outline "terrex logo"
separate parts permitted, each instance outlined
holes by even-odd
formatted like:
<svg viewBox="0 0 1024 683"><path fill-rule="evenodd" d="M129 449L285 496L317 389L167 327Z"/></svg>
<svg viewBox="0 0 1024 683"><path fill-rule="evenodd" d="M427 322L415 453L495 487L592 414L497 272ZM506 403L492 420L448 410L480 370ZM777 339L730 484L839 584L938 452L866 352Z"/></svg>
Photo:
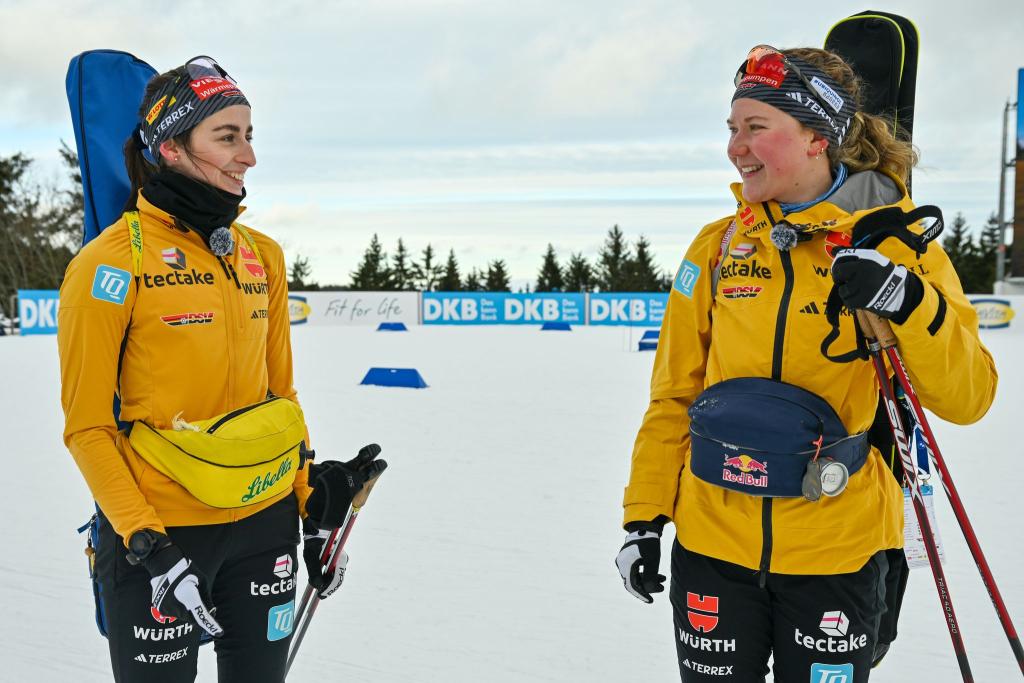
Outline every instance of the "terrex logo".
<svg viewBox="0 0 1024 683"><path fill-rule="evenodd" d="M820 304L812 301L799 309L799 312L803 314L810 314L817 315L825 313L827 301L822 301ZM840 316L851 316L854 314L849 310L844 307L840 311Z"/></svg>
<svg viewBox="0 0 1024 683"><path fill-rule="evenodd" d="M185 268L186 262L184 253L178 248L174 247L170 247L161 251L161 255L163 262L175 270L181 270Z"/></svg>
<svg viewBox="0 0 1024 683"><path fill-rule="evenodd" d="M824 638L817 638L802 633L799 628L794 628L794 639L797 644L805 648L821 652L840 653L855 651L867 645L868 639L867 634L849 634L849 620L843 611L830 611L823 614L819 627L828 637Z"/></svg>
<svg viewBox="0 0 1024 683"><path fill-rule="evenodd" d="M718 623L719 598L715 596L702 596L688 591L687 595L688 621L695 631L709 633L714 630Z"/></svg>
<svg viewBox="0 0 1024 683"><path fill-rule="evenodd" d="M737 456L724 456L722 480L727 482L762 488L768 487L767 465L744 454ZM729 468L738 469L740 474L733 472ZM762 474L754 477L754 472Z"/></svg>
<svg viewBox="0 0 1024 683"><path fill-rule="evenodd" d="M193 103L189 102L185 102L184 104L168 114L158 125L153 134L158 135L163 131L174 123L195 111L195 107Z"/></svg>
<svg viewBox="0 0 1024 683"><path fill-rule="evenodd" d="M158 654L145 654L141 653L134 658L135 661L152 664L162 664L177 660L187 656L188 646L174 652Z"/></svg>

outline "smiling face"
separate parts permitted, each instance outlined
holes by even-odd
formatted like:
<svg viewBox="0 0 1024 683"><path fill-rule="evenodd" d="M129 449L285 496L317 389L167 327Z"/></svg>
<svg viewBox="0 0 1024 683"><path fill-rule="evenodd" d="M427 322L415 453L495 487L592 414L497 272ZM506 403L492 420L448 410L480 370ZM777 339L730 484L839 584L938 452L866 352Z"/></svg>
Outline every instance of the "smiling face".
<svg viewBox="0 0 1024 683"><path fill-rule="evenodd" d="M824 151L828 144L827 140L801 125L795 118L766 103L751 99L742 98L734 101L728 121L730 136L727 151L730 160L740 173L743 183L743 197L748 202L753 203L771 200L788 203L809 201L826 192L832 184L828 158Z"/></svg>
<svg viewBox="0 0 1024 683"><path fill-rule="evenodd" d="M235 195L241 195L244 187L244 176L247 170L257 163L251 143L252 137L251 110L248 106L236 105L221 110L205 119L192 130L188 151L173 140L161 144L161 152L168 167L178 172Z"/></svg>

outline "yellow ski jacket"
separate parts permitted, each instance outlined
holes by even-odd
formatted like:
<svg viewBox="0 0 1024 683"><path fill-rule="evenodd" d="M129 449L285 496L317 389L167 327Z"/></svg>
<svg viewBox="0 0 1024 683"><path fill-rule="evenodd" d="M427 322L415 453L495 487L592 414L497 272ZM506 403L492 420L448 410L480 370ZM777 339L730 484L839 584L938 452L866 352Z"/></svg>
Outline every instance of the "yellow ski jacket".
<svg viewBox="0 0 1024 683"><path fill-rule="evenodd" d="M831 328L825 317L825 302L831 288L831 250L865 213L894 204L909 212L913 206L901 182L876 172L855 173L828 199L784 218L812 235L785 253L774 246L768 234L783 215L777 203L746 204L738 183L731 186L738 203L736 214L707 225L690 245L669 296L653 368L650 404L636 438L624 500L624 523L665 516L673 520L679 542L689 550L757 570L791 574L836 574L856 571L878 550L903 547L903 500L901 488L875 448L840 496L809 502L802 498L761 498L721 488L697 479L688 468L690 440L687 407L707 386L735 377L766 377L794 384L826 398L851 434L868 430L875 415L879 391L871 361L834 362L826 359L819 347ZM943 419L963 425L981 419L993 401L998 377L991 357L978 337L976 314L963 293L952 263L936 241L921 258L897 239L887 239L877 250L922 277L925 297L903 325L893 325L905 363L923 405ZM832 355L856 348L853 316L843 315ZM722 244L733 221L737 228L728 243Z"/></svg>
<svg viewBox="0 0 1024 683"><path fill-rule="evenodd" d="M137 455L117 426L111 409L115 392L120 396L122 421L143 420L158 428L170 428L177 413L190 422L212 417L265 399L268 392L295 401L284 254L276 241L249 229L259 253L255 253L235 227L231 229L237 246L233 254L222 259L213 255L198 234L175 227L173 217L150 203L139 192L138 205L143 237L142 275L135 279L129 229L122 218L85 246L69 265L61 288L58 333L65 424L64 440L99 506L118 534L127 539L135 530L232 522L253 514L291 494L286 492L259 504L233 509L210 508ZM293 488L302 510L310 492L306 467L298 472Z"/></svg>

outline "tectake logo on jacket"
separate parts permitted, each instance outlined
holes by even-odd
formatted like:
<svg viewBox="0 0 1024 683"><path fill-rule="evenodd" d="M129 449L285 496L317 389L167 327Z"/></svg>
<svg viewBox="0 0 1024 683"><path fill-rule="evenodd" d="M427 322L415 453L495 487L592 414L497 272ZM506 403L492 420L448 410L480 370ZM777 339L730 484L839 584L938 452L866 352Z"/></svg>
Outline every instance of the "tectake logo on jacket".
<svg viewBox="0 0 1024 683"><path fill-rule="evenodd" d="M209 272L200 273L195 268L191 268L189 273L184 273L177 271L164 275L151 275L148 273L143 273L143 283L146 288L158 288L174 286L213 285L215 282L214 274Z"/></svg>

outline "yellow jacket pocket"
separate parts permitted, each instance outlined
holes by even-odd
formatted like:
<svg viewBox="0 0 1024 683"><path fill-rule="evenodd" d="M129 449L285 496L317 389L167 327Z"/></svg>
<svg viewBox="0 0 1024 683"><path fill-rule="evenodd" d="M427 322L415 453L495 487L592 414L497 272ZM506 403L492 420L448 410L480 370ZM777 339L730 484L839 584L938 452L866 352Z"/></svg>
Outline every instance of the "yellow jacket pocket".
<svg viewBox="0 0 1024 683"><path fill-rule="evenodd" d="M216 508L236 508L255 504L274 497L290 489L301 463L299 452L306 433L301 407L289 400L276 397L208 419L192 423L176 418L172 429L158 429L142 421L134 422L128 440L136 452L152 466L180 484L203 503Z"/></svg>

